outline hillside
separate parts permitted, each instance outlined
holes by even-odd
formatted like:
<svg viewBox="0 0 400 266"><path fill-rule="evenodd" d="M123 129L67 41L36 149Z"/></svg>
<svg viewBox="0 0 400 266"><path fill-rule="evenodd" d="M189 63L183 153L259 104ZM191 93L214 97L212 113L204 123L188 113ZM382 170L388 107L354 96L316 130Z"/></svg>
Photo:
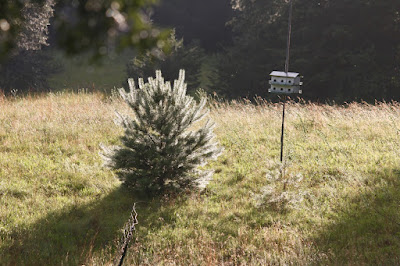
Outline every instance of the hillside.
<svg viewBox="0 0 400 266"><path fill-rule="evenodd" d="M137 201L138 221L136 238L129 251L126 264L143 265L166 264L263 264L400 264L400 117L400 103L378 103L374 105L352 103L343 106L290 103L287 107L284 177L280 175L282 166L279 162L281 106L260 100L256 106L248 102L212 103L211 116L217 124L216 133L225 150L218 160L206 166L215 170L214 179L203 193L196 192L150 199L140 197L123 188L112 172L100 166L99 143L116 144L123 131L113 123L115 109L125 112L130 111L119 99L98 94L60 94L11 99L0 98L0 265L95 265L111 264L115 256L116 245L133 203Z"/></svg>

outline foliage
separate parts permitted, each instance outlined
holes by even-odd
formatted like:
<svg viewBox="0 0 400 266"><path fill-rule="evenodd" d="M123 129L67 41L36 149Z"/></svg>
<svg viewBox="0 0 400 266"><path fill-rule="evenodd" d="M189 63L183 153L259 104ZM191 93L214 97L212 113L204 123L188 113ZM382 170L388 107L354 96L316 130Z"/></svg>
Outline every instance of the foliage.
<svg viewBox="0 0 400 266"><path fill-rule="evenodd" d="M50 23L50 19L53 15L53 8L55 4L54 0L13 1L7 0L2 2L0 10L0 45L2 48L0 51L0 60L12 56L13 56L22 50L40 50L42 45L47 45L48 33L48 26Z"/></svg>
<svg viewBox="0 0 400 266"><path fill-rule="evenodd" d="M126 93L124 89L120 89L120 94L131 108L134 114L134 118L118 115L119 123L125 128L125 136L121 138L123 146L110 149L105 148L104 156L108 165L119 171L120 177L127 184L149 192L158 192L178 188L183 189L190 188L195 184L203 186L207 178L207 173L196 168L205 164L208 159L215 159L222 151L217 147L217 143L213 141L214 135L212 131L214 124L209 120L197 130L189 131L194 125L207 115L204 109L206 102L205 98L197 105L193 98L186 95L185 73L182 69L179 74L179 79L175 81L172 88L170 82L164 82L161 71L157 71L155 79L149 78L148 83L144 83L143 79L139 79L139 89L135 88L133 79L129 79L130 92ZM195 171L198 176L193 176Z"/></svg>
<svg viewBox="0 0 400 266"><path fill-rule="evenodd" d="M12 20L11 27L15 24L21 25L15 40L15 45L14 49L10 50L7 57L3 59L0 65L0 88L7 93L14 91L24 92L31 91L45 91L49 89L47 79L49 75L59 72L62 66L53 62L51 54L41 50L43 45L48 45L48 26L53 13L54 0L47 0L42 3L38 3L34 1L26 1L21 8L21 18ZM9 23L4 20L3 23Z"/></svg>
<svg viewBox="0 0 400 266"><path fill-rule="evenodd" d="M400 59L400 38L398 32L400 26L399 1L378 1L356 0L311 2L306 0L295 0L293 5L292 42L290 70L300 72L304 77L304 96L310 99L332 99L340 101L351 100L399 99ZM265 1L239 0L239 8L230 24L236 35L234 45L228 49L220 64L221 79L220 85L227 95L239 96L266 95L268 75L273 70L282 70L284 66L287 30L288 4L284 1L269 0Z"/></svg>
<svg viewBox="0 0 400 266"><path fill-rule="evenodd" d="M55 14L52 25L56 34L56 40L58 47L70 54L80 53L89 51L94 53L95 56L100 56L107 52L107 49L122 48L133 46L142 49L156 46L157 42L161 47L163 38L168 36L168 31L163 31L156 29L152 26L147 14L143 10L143 8L155 2L154 0L109 0L103 1L91 0L87 1L77 0L69 0L67 1L58 1ZM23 29L27 25L35 31L39 29L43 29L42 15L46 13L36 12L38 7L49 4L53 5L53 0L43 0L17 1L5 0L0 5L0 17L2 25L8 25L0 28L0 45L2 48L0 52L1 57L8 56L13 47L17 47L20 34L25 34ZM36 17L26 17L25 14L26 7L34 4ZM37 45L37 42L41 43L44 40L35 38L31 45ZM163 47L167 50L167 46Z"/></svg>
<svg viewBox="0 0 400 266"><path fill-rule="evenodd" d="M52 18L54 11L53 9L55 4L55 0L47 0L40 4L33 2L27 1L21 11L23 21L22 25L22 29L17 38L17 44L18 50L40 50L42 47L42 45L48 45L47 41L48 39L48 27L50 24L50 19Z"/></svg>
<svg viewBox="0 0 400 266"><path fill-rule="evenodd" d="M0 60L10 51L16 47L16 40L18 35L21 30L21 23L14 23L13 27L9 24L17 18L22 18L21 11L23 7L22 1L17 1L8 0L4 1L0 1Z"/></svg>
<svg viewBox="0 0 400 266"><path fill-rule="evenodd" d="M17 91L21 93L32 92L40 92L47 91L51 88L48 83L48 76L60 72L63 67L58 63L53 61L52 54L47 51L35 50L34 51L30 50L26 51L22 49L19 53L11 57L0 66L0 89L8 94L12 91Z"/></svg>
<svg viewBox="0 0 400 266"><path fill-rule="evenodd" d="M222 46L231 43L232 35L230 29L224 25L232 18L233 12L231 5L230 0L205 0L201 1L193 0L171 0L167 1L161 1L159 5L155 6L152 18L155 24L176 29L177 35L184 38L186 46L194 41L198 41L200 47L204 49L209 53L221 50Z"/></svg>

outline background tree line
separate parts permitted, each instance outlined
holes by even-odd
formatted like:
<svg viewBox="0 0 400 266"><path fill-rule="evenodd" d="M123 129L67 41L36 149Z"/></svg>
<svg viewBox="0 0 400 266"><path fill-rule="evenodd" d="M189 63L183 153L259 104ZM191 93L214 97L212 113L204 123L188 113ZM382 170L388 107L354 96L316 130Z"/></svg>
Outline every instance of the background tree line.
<svg viewBox="0 0 400 266"><path fill-rule="evenodd" d="M304 97L313 100L334 100L338 101L363 100L372 101L376 99L381 100L400 99L400 2L395 0L323 0L319 1L295 0L293 10L291 61L290 70L300 72L304 77ZM183 38L185 31L191 32L189 41L194 38L201 39L202 48L206 49L207 56L213 55L218 60L214 71L208 71L218 77L212 77L210 89L229 97L238 97L259 95L265 97L271 97L266 93L268 86L268 76L271 70L284 70L288 13L288 2L280 0L240 0L231 2L221 0L193 9L201 16L179 25L174 18L179 17L178 13L159 11L163 14L170 14L169 24L178 28L183 27ZM220 33L211 30L203 34L199 31L197 36L193 36L196 31L191 22L197 21L219 25L222 18L226 20L225 27L216 27ZM220 16L207 13L208 6L218 6L226 16ZM187 10L197 1L177 1L181 3L175 5ZM210 49L209 45L203 45L214 33L217 45ZM166 22L164 16L162 22ZM166 1L164 5L169 5Z"/></svg>
<svg viewBox="0 0 400 266"><path fill-rule="evenodd" d="M400 2L393 0L342 0L338 1L326 0L317 1L295 0L293 7L293 28L291 58L291 70L300 72L304 77L304 96L309 99L331 99L341 101L353 100L400 99L399 67L400 61ZM259 94L262 88L267 87L267 75L269 70L283 69L285 53L285 44L287 27L288 7L284 1L267 0L261 1L241 0L239 4L242 11L237 12L232 24L235 37L234 45L228 48L219 69L227 83L219 85L226 91L231 90L237 95L244 95L242 89L247 87L250 94Z"/></svg>
<svg viewBox="0 0 400 266"><path fill-rule="evenodd" d="M210 92L216 92L228 98L261 96L273 97L267 93L270 70L283 70L285 57L288 8L288 2L281 0L173 0L163 1L149 12L152 26L159 28L175 28L175 34L170 35L166 42L172 48L170 54L155 46L146 53L121 63L127 64L127 76L133 77L153 75L155 69L160 68L167 79L174 79L180 67L186 69L189 85L193 89L200 87ZM361 100L400 100L400 2L396 0L323 0L319 1L301 0L294 0L290 70L301 73L304 77L303 95L306 99L323 101L328 100L342 101Z"/></svg>

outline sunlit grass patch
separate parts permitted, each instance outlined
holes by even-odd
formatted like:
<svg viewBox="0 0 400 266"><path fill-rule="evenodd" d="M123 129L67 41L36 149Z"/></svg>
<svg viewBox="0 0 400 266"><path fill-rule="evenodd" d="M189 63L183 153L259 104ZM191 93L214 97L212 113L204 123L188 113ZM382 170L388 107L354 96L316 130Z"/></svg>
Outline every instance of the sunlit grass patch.
<svg viewBox="0 0 400 266"><path fill-rule="evenodd" d="M353 103L343 106L291 102L287 106L284 165L279 162L280 146L281 105L260 101L255 105L249 102L213 103L211 107L211 117L217 124L215 131L219 141L225 150L218 160L207 166L215 171L214 178L205 191L150 199L133 195L125 189L109 170L103 168L98 152L100 143L116 144L123 133L113 122L115 109L129 114L129 109L118 99L110 99L98 94L59 94L37 97L0 100L0 264L111 264L116 254L117 243L133 202L137 202L139 224L127 258L127 264L291 264L400 264L400 216L398 210L400 203L400 132L400 105L396 103L379 103L375 105Z"/></svg>

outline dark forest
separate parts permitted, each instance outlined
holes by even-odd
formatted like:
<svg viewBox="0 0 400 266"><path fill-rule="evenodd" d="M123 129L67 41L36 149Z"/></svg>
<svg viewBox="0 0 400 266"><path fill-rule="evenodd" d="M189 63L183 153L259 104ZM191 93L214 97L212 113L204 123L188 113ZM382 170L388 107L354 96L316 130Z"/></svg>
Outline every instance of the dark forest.
<svg viewBox="0 0 400 266"><path fill-rule="evenodd" d="M154 40L141 39L140 43L133 43L135 51L139 47L142 53L119 63L126 66L127 76L135 78L150 76L157 69L161 69L167 78L173 79L182 67L186 70L190 89L194 91L200 87L210 93L215 93L226 98L252 97L257 96L271 98L267 91L270 71L284 69L289 4L285 1L268 0L262 1L242 0L238 1L222 0L171 0L148 6L144 9L148 17L148 27L161 29L162 34ZM400 100L400 2L395 0L359 0L323 1L295 0L293 7L292 36L290 55L290 71L297 72L303 76L303 96L306 100L343 102L350 101ZM47 76L64 69L58 61L56 65L47 51L53 48L61 49L73 55L94 50L97 57L105 54L102 42L105 38L100 33L100 29L111 27L100 13L76 10L76 1L54 4L54 18L50 19L49 32L39 32L52 45L31 51L20 51L2 60L0 83L1 89L6 92L17 87L21 91L31 91L52 90L46 82ZM161 49L153 44L161 37L168 45ZM121 37L118 41L122 48L130 48L130 43ZM87 26L87 20L81 19L90 15L92 25ZM30 10L41 14L46 18L45 10ZM81 18L78 23L72 24L77 18ZM61 24L59 17L64 17ZM114 49L107 46L107 51Z"/></svg>

